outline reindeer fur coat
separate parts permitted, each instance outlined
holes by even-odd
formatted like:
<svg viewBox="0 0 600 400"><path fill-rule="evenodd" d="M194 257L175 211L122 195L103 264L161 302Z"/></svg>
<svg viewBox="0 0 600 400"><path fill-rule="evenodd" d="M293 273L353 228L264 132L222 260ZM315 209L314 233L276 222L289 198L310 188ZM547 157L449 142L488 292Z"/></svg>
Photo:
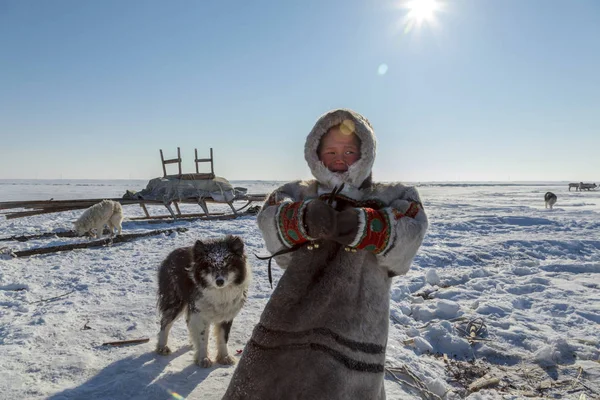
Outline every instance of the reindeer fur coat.
<svg viewBox="0 0 600 400"><path fill-rule="evenodd" d="M268 250L273 254L285 248L300 247L295 251L276 256L275 260L285 271L263 312L246 347L226 393L224 399L268 400L291 399L385 399L384 380L384 366L389 324L389 291L392 277L406 273L424 237L428 224L417 190L399 183L373 184L370 177L376 151L376 141L371 125L364 117L350 110L338 109L323 115L307 137L304 155L316 180L290 182L271 193L257 217ZM359 229L355 239L348 247L333 241L320 241L317 246L298 246L311 241L302 222L304 206L312 199L320 197L324 199L343 182L345 187L332 204L339 210L354 206L359 212ZM353 131L361 140L361 157L343 173L330 172L318 158L317 149L323 135L331 128L341 124Z"/></svg>

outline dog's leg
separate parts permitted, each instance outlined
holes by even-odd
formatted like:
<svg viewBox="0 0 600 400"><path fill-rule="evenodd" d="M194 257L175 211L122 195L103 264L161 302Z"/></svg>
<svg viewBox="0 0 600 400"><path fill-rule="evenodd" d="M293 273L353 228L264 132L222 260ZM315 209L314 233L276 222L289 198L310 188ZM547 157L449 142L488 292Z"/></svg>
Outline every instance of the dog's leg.
<svg viewBox="0 0 600 400"><path fill-rule="evenodd" d="M173 324L181 314L183 310L179 309L172 308L167 311L164 311L161 320L161 329L158 336L158 340L156 350L158 354L165 355L171 354L171 350L167 345L169 333L171 328Z"/></svg>
<svg viewBox="0 0 600 400"><path fill-rule="evenodd" d="M101 238L103 234L104 226L104 224L101 224L96 227L96 236L97 238Z"/></svg>
<svg viewBox="0 0 600 400"><path fill-rule="evenodd" d="M122 229L122 221L123 217L121 213L116 213L111 216L110 221L113 227L117 228L117 235L121 235Z"/></svg>
<svg viewBox="0 0 600 400"><path fill-rule="evenodd" d="M111 220L109 220L107 224L108 226L109 232L109 236L112 237L114 236L114 227Z"/></svg>
<svg viewBox="0 0 600 400"><path fill-rule="evenodd" d="M232 321L220 322L222 323L215 324L215 332L218 350L217 357L217 362L221 364L228 365L234 365L236 361L233 357L229 355L227 343L228 343L229 335L232 325Z"/></svg>
<svg viewBox="0 0 600 400"><path fill-rule="evenodd" d="M208 368L212 366L213 362L209 359L207 350L210 322L205 321L202 317L200 312L188 310L187 321L189 335L195 349L194 362L204 368Z"/></svg>

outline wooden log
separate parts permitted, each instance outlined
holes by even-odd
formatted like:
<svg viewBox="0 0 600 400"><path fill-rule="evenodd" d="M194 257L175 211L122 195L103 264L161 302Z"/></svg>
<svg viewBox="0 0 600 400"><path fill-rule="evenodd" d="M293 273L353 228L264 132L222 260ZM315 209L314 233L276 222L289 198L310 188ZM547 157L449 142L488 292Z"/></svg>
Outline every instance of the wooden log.
<svg viewBox="0 0 600 400"><path fill-rule="evenodd" d="M88 207L100 202L105 199L111 200L119 203L123 205L138 204L141 202L152 204L163 204L161 200L139 199L105 198L99 199L88 199L66 200L46 200L26 201L22 201L0 202L0 209L25 208L43 208L45 209L53 207L60 208L67 207L84 206Z"/></svg>
<svg viewBox="0 0 600 400"><path fill-rule="evenodd" d="M0 241L15 241L24 242L35 239L41 239L49 237L69 237L67 238L79 237L76 231L63 231L61 232L49 232L37 234L29 235L25 235L15 236L0 238ZM111 230L104 228L103 233L104 235L108 235Z"/></svg>
<svg viewBox="0 0 600 400"><path fill-rule="evenodd" d="M147 222L153 222L153 220L162 220L157 222L168 222L196 220L225 220L234 219L240 216L245 215L251 215L248 213L238 213L238 215L231 214L215 213L208 216L204 214L195 213L193 214L183 214L176 219L178 220L173 220L172 215L159 215L147 217L134 217L129 219L132 220L141 221L150 220Z"/></svg>
<svg viewBox="0 0 600 400"><path fill-rule="evenodd" d="M161 162L163 170L163 177L165 177L167 176L166 169L164 161L164 158L162 149L160 149Z"/></svg>
<svg viewBox="0 0 600 400"><path fill-rule="evenodd" d="M124 340L119 341L107 342L103 343L102 346L120 346L132 344L138 344L145 343L149 342L149 338L142 338L138 339Z"/></svg>
<svg viewBox="0 0 600 400"><path fill-rule="evenodd" d="M174 203L177 213L178 216L181 216L182 214L177 201L172 202Z"/></svg>
<svg viewBox="0 0 600 400"><path fill-rule="evenodd" d="M484 388L497 385L500 383L500 379L494 377L490 378L485 376L483 377L478 379L470 384L468 388L469 391L472 392L478 391Z"/></svg>
<svg viewBox="0 0 600 400"><path fill-rule="evenodd" d="M100 202L105 199L111 200L119 203L123 205L140 204L144 203L149 204L163 205L165 203L161 200L141 199L104 198L98 199L88 199L66 200L46 200L22 201L0 202L0 209L11 209L15 208L36 209L62 208L83 206L88 207ZM234 200L238 201L264 201L266 198L266 194L249 194ZM196 196L192 198L177 200L182 203L197 203L198 199ZM206 202L223 203L215 201L211 198L205 198Z"/></svg>
<svg viewBox="0 0 600 400"><path fill-rule="evenodd" d="M31 235L25 235L15 236L0 238L0 241L15 241L24 242L35 239L40 239L50 237L78 237L77 233L74 231L67 231L63 232L48 232L39 234Z"/></svg>
<svg viewBox="0 0 600 400"><path fill-rule="evenodd" d="M39 201L25 201L0 203L0 209L23 208L30 211L23 211L5 212L0 215L4 215L6 219L12 219L51 213L60 212L83 209L87 208L103 200L104 199L81 199L83 200L47 201L49 200ZM143 205L161 205L165 206L165 202L158 200L132 199L111 198L110 200L116 201L123 205L130 205L134 204ZM190 204L198 204L201 200L205 203L214 203L221 204L225 202L215 200L211 198L187 198L176 201L179 203ZM258 201L265 201L266 194L253 194L235 199L235 201L245 201L249 202ZM236 212L246 207L250 204L248 203L241 208L236 210L232 208ZM146 208L145 213L149 215Z"/></svg>
<svg viewBox="0 0 600 400"><path fill-rule="evenodd" d="M144 203L140 203L140 207L142 208L144 212L146 217L149 218L150 218L150 215L147 209L145 204Z"/></svg>
<svg viewBox="0 0 600 400"><path fill-rule="evenodd" d="M178 161L179 159L178 166L179 174L181 177L182 173L181 162L180 147L177 147Z"/></svg>
<svg viewBox="0 0 600 400"><path fill-rule="evenodd" d="M77 206L79 207L61 208L44 209L32 211L12 212L3 214L7 220L12 219L25 217L38 215L52 213L68 211L76 210L81 209L86 209L86 206Z"/></svg>
<svg viewBox="0 0 600 400"><path fill-rule="evenodd" d="M148 232L127 234L121 235L111 238L107 238L93 241L47 247L37 248L13 252L14 257L27 257L33 255L38 255L84 248L102 247L108 245L130 241L134 239L162 234L169 234L173 232L186 232L188 228L178 228L174 229L156 230Z"/></svg>
<svg viewBox="0 0 600 400"><path fill-rule="evenodd" d="M74 290L72 290L68 292L60 295L49 298L36 301L32 302L28 302L28 304L35 304L44 302L48 302L62 298L67 296L76 291Z"/></svg>

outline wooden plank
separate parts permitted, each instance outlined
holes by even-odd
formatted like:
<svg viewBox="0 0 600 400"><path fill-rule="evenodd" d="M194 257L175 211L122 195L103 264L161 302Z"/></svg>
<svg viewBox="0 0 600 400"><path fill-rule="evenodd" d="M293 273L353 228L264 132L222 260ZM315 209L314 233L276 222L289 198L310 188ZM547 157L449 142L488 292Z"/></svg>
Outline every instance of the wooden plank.
<svg viewBox="0 0 600 400"><path fill-rule="evenodd" d="M204 213L195 213L193 214L183 214L177 218L177 221L188 220L225 220L234 219L240 216L247 215L251 215L248 213L239 213L236 215L232 214L214 213L207 217ZM155 222L152 220L159 220L159 222L175 222L170 215L156 215L158 216L142 217L135 217L129 219L131 220L140 221L151 220L147 222Z"/></svg>
<svg viewBox="0 0 600 400"><path fill-rule="evenodd" d="M180 148L178 147L177 146L177 151L179 162L179 173L180 177L182 175L181 162Z"/></svg>
<svg viewBox="0 0 600 400"><path fill-rule="evenodd" d="M23 208L29 211L4 212L0 214L5 216L6 219L11 219L38 215L43 214L83 209L87 208L105 199L79 199L77 200L61 200L21 201L0 203L0 209L4 210L18 208ZM123 205L139 204L143 209L148 205L165 205L163 201L157 200L109 198ZM218 201L211 198L186 198L188 199L179 200L178 203L191 204L198 204L201 199L206 203L211 203L222 204L226 202ZM235 199L235 201L260 202L265 200L267 194L251 194ZM145 212L150 216L146 207ZM241 208L246 208L247 204Z"/></svg>
<svg viewBox="0 0 600 400"><path fill-rule="evenodd" d="M206 180L215 178L214 174L208 173L193 173L195 174L191 174L173 175L167 175L166 178L170 178L184 180Z"/></svg>
<svg viewBox="0 0 600 400"><path fill-rule="evenodd" d="M165 160L164 159L163 164L168 164L177 163L181 162L181 159L180 158L176 158L174 159Z"/></svg>
<svg viewBox="0 0 600 400"><path fill-rule="evenodd" d="M164 162L163 152L161 148L160 150L160 153L162 166L163 170L163 175L165 178L167 174L166 172L166 168Z"/></svg>
<svg viewBox="0 0 600 400"><path fill-rule="evenodd" d="M140 203L140 205L144 212L146 216L146 217L150 217L150 215L147 209L145 204L144 203Z"/></svg>
<svg viewBox="0 0 600 400"><path fill-rule="evenodd" d="M105 199L79 199L75 200L61 200L25 201L0 202L0 209L23 208L34 209L64 208L81 206L88 207L100 202ZM123 205L142 204L155 205L162 205L165 203L160 200L140 199L106 198L109 200L115 201ZM249 194L242 197L235 199L235 201L264 201L266 198L266 194ZM191 197L186 199L178 200L180 202L194 204L198 201L198 197ZM210 198L205 198L206 202L217 203L223 203Z"/></svg>
<svg viewBox="0 0 600 400"><path fill-rule="evenodd" d="M90 206L100 202L105 199L118 202L123 205L134 204L138 204L142 202L154 204L163 204L163 202L159 200L133 199L112 198L102 198L98 199L87 199L65 200L50 200L20 201L0 202L0 209L23 208L42 208L59 207L57 208L83 205Z"/></svg>
<svg viewBox="0 0 600 400"><path fill-rule="evenodd" d="M13 212L3 214L7 220L25 217L38 215L58 212L69 211L80 209L86 209L88 206L80 206L76 207L62 208L54 209L56 208L50 209L46 209L31 211Z"/></svg>
<svg viewBox="0 0 600 400"><path fill-rule="evenodd" d="M199 174L199 168L198 163L203 162L210 162L211 166L211 170L210 174L205 174L210 177L206 179L210 179L214 178L214 165L213 150L214 149L210 148L210 158L205 158L199 159L198 156L197 148L195 148L195 158L194 160L196 168L196 173Z"/></svg>
<svg viewBox="0 0 600 400"><path fill-rule="evenodd" d="M180 232L186 232L188 228L175 228L177 229L155 230L149 232L126 234L116 236L112 238L106 238L93 241L62 245L30 249L21 251L17 251L12 253L15 257L27 257L33 255L38 255L85 248L102 247L108 245L130 241L134 239L162 234L169 234L175 231Z"/></svg>
<svg viewBox="0 0 600 400"><path fill-rule="evenodd" d="M41 239L49 237L67 237L69 238L80 237L76 231L62 231L58 232L50 232L28 235L13 236L9 237L0 238L0 241L14 241L25 242L34 239ZM108 235L110 232L110 230L105 228L104 227L103 232L104 235Z"/></svg>
<svg viewBox="0 0 600 400"><path fill-rule="evenodd" d="M142 338L138 339L124 340L119 341L107 342L103 343L102 346L120 346L134 344L138 344L145 343L149 342L149 338Z"/></svg>

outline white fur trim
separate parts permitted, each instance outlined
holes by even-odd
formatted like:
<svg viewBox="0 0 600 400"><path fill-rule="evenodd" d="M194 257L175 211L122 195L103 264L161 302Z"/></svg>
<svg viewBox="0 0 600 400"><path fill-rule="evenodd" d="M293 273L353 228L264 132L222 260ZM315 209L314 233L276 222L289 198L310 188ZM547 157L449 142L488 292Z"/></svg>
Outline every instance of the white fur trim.
<svg viewBox="0 0 600 400"><path fill-rule="evenodd" d="M358 226L358 230L356 235L352 242L349 245L349 247L356 247L360 242L365 232L366 228L367 213L366 212L364 208L354 208L358 213L358 220L359 218Z"/></svg>
<svg viewBox="0 0 600 400"><path fill-rule="evenodd" d="M332 188L345 182L347 193L352 193L359 188L364 181L371 174L376 152L376 139L372 128L368 120L361 115L351 110L345 109L337 109L329 112L321 116L309 134L306 141L305 148L305 159L309 166L314 177L321 183ZM318 158L317 150L322 137L331 127L341 124L344 120L350 120L354 122L355 128L355 133L359 138L361 142L361 156L345 173L336 173L329 171L325 165Z"/></svg>
<svg viewBox="0 0 600 400"><path fill-rule="evenodd" d="M311 241L317 240L317 238L314 238L310 236L305 228L305 222L304 220L305 212L307 205L314 199L311 199L304 201L299 208L298 213L298 227L303 236L307 238Z"/></svg>

